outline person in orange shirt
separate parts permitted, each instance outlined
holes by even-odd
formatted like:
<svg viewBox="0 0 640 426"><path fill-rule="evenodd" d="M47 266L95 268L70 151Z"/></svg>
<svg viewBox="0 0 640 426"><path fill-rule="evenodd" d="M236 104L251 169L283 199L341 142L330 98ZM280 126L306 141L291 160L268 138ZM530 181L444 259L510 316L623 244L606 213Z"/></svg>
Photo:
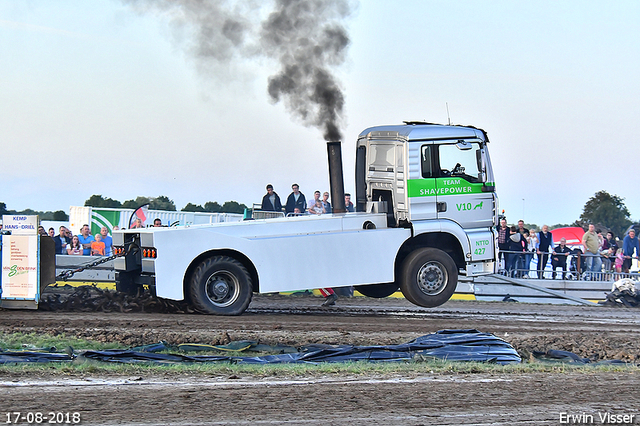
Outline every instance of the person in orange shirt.
<svg viewBox="0 0 640 426"><path fill-rule="evenodd" d="M106 243L102 242L102 237L100 233L99 233L95 235L95 239L96 240L91 243L91 255L94 256L104 256L105 254L105 244Z"/></svg>

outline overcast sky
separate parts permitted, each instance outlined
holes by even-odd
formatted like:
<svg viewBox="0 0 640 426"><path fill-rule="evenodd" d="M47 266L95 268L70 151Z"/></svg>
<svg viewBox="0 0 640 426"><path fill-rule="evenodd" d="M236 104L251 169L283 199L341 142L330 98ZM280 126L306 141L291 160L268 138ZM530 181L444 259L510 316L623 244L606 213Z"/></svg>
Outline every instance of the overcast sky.
<svg viewBox="0 0 640 426"><path fill-rule="evenodd" d="M290 114L282 103L274 104L267 94L267 78L278 71L277 63L267 58L234 57L226 64L205 64L194 56L190 28L176 26L176 10L146 10L140 4L111 0L30 0L26 1L0 0L0 144L2 148L0 199L9 209L62 210L81 204L94 193L122 201L140 196L169 196L179 210L187 204L234 200L249 205L260 201L269 182L284 200L295 181L309 198L315 190L329 190L325 143L320 130L306 126ZM498 195L510 222L522 218L528 223L570 223L578 218L586 201L601 189L624 198L634 220L640 220L638 119L640 112L640 1L372 1L358 4L344 22L351 40L344 63L333 70L345 95L343 145L346 190L354 192L354 148L358 133L369 126L413 120L447 123L447 102L452 123L479 126L488 132ZM269 12L268 4L256 16Z"/></svg>

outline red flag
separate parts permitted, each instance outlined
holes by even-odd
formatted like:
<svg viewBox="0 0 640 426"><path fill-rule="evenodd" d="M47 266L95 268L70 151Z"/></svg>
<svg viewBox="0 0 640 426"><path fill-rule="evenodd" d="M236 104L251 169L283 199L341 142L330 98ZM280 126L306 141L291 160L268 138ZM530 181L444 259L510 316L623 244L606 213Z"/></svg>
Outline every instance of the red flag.
<svg viewBox="0 0 640 426"><path fill-rule="evenodd" d="M149 204L147 203L137 208L132 214L130 218L129 225L129 229L144 228L146 224L148 209Z"/></svg>

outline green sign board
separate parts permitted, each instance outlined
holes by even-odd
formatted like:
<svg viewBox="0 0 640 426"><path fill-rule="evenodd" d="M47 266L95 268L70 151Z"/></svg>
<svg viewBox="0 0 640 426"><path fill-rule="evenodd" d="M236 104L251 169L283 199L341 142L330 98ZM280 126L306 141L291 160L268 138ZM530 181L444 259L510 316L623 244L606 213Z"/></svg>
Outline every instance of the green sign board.
<svg viewBox="0 0 640 426"><path fill-rule="evenodd" d="M460 178L444 177L442 178L418 179L408 180L408 197L415 197L438 196L473 194L477 194L482 193L483 183L472 183Z"/></svg>
<svg viewBox="0 0 640 426"><path fill-rule="evenodd" d="M114 226L120 226L120 220L121 212L119 211L93 209L91 213L91 234L94 235L99 232L103 226L107 227L109 233L110 235Z"/></svg>

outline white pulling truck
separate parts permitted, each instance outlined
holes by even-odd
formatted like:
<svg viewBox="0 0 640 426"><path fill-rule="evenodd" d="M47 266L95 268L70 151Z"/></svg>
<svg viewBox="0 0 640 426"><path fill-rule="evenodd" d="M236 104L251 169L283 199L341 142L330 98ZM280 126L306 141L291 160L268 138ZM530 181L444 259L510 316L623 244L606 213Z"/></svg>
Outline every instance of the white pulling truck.
<svg viewBox="0 0 640 426"><path fill-rule="evenodd" d="M453 295L460 273L469 277L494 272L497 251L494 227L497 223L497 199L485 132L474 127L438 125L418 122L407 122L403 125L371 127L358 136L356 156L356 212L266 219L188 227L132 229L114 232L113 241L117 253L125 253L115 260L117 288L122 291L136 291L141 285L148 285L158 297L188 301L198 311L211 314L239 315L248 307L253 293L285 292L326 287L355 286L360 293L373 297L385 297L400 289L408 301L420 306L434 307L445 303ZM334 208L341 195L333 193Z"/></svg>

